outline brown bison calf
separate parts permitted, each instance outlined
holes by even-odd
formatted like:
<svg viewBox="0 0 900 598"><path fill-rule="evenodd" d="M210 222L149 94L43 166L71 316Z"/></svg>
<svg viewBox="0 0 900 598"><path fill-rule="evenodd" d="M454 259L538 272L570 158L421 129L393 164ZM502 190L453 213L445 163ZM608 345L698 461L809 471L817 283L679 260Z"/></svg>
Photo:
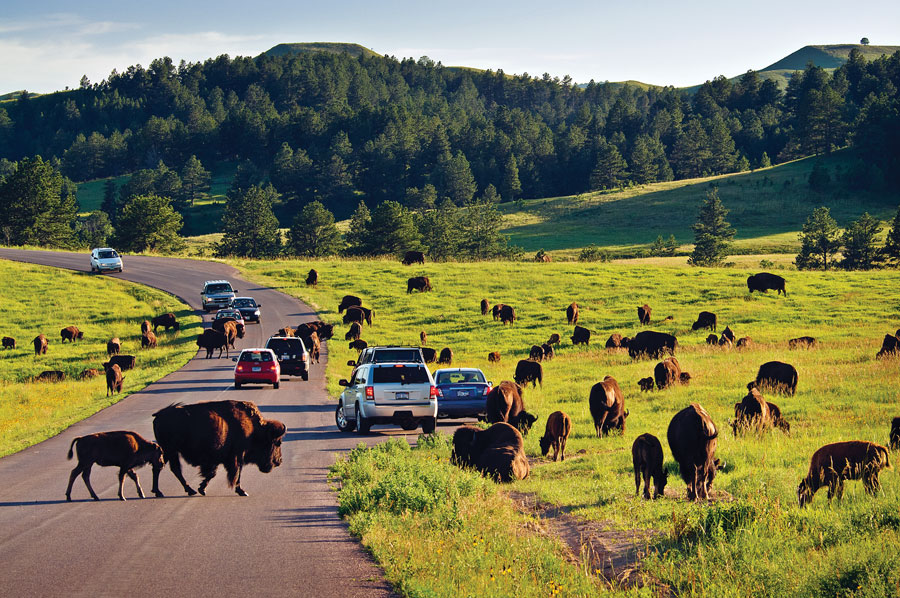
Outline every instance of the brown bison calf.
<svg viewBox="0 0 900 598"><path fill-rule="evenodd" d="M735 346L739 349L747 349L752 347L752 337L741 337L736 341Z"/></svg>
<svg viewBox="0 0 900 598"><path fill-rule="evenodd" d="M579 316L579 309L577 303L573 302L566 308L567 322L570 326L571 325L577 324Z"/></svg>
<svg viewBox="0 0 900 598"><path fill-rule="evenodd" d="M651 316L652 310L649 305L645 304L637 308L637 312L639 317L639 323L642 325L649 325L651 320Z"/></svg>
<svg viewBox="0 0 900 598"><path fill-rule="evenodd" d="M83 339L83 332L79 330L76 326L69 326L60 330L60 335L63 342L67 341L73 342Z"/></svg>
<svg viewBox="0 0 900 598"><path fill-rule="evenodd" d="M624 405L624 396L616 380L611 376L606 376L604 380L594 385L591 389L589 397L589 407L598 438L607 435L611 429L619 429L624 436L625 430L625 421L628 415Z"/></svg>
<svg viewBox="0 0 900 598"><path fill-rule="evenodd" d="M496 423L486 430L482 430L469 426L463 426L454 433L451 462L462 467L472 467L500 482L510 482L515 479L525 479L529 473L529 463L524 451L524 442L522 436L517 429L506 423Z"/></svg>
<svg viewBox="0 0 900 598"><path fill-rule="evenodd" d="M81 371L77 378L84 380L89 380L99 376L99 370L95 368L87 368Z"/></svg>
<svg viewBox="0 0 900 598"><path fill-rule="evenodd" d="M6 336L2 338L2 349L16 349L16 343L15 339L11 337Z"/></svg>
<svg viewBox="0 0 900 598"><path fill-rule="evenodd" d="M559 334L557 333L552 333L549 338L546 344L552 345L555 344L559 344L561 339Z"/></svg>
<svg viewBox="0 0 900 598"><path fill-rule="evenodd" d="M488 313L490 309L490 305L488 301L486 299L482 299L480 303L481 315L484 316Z"/></svg>
<svg viewBox="0 0 900 598"><path fill-rule="evenodd" d="M871 442L861 441L845 441L826 445L817 450L812 456L807 477L800 482L797 491L799 505L802 507L811 502L816 492L823 486L827 486L829 502L835 495L841 500L844 480L853 480L862 479L867 493L874 495L880 488L878 477L882 468L891 468L887 448Z"/></svg>
<svg viewBox="0 0 900 598"><path fill-rule="evenodd" d="M490 352L488 355L488 361L492 363L495 363L500 362L501 358L501 354L497 351L493 351L495 352Z"/></svg>
<svg viewBox="0 0 900 598"><path fill-rule="evenodd" d="M651 377L646 377L638 380L638 386L642 392L648 392L653 390L654 386L654 379Z"/></svg>
<svg viewBox="0 0 900 598"><path fill-rule="evenodd" d="M817 341L814 337L808 336L805 336L792 339L788 341L790 349L811 348L817 346Z"/></svg>
<svg viewBox="0 0 900 598"><path fill-rule="evenodd" d="M108 355L118 355L121 350L121 342L118 337L114 337L114 338L107 342L107 351Z"/></svg>
<svg viewBox="0 0 900 598"><path fill-rule="evenodd" d="M553 461L565 460L565 449L567 440L572 428L572 421L569 415L561 411L555 411L548 416L545 429L545 434L539 440L540 447L542 456L547 457L551 448L554 450Z"/></svg>
<svg viewBox="0 0 900 598"><path fill-rule="evenodd" d="M42 355L47 353L48 343L47 337L42 333L33 339L33 342L35 355Z"/></svg>
<svg viewBox="0 0 900 598"><path fill-rule="evenodd" d="M451 349L446 347L441 350L437 363L438 364L451 365L453 358L453 353Z"/></svg>
<svg viewBox="0 0 900 598"><path fill-rule="evenodd" d="M107 397L122 392L124 378L120 366L114 363L104 363L105 374L107 386Z"/></svg>
<svg viewBox="0 0 900 598"><path fill-rule="evenodd" d="M891 428L889 438L889 443L891 450L896 450L900 449L900 417L896 417L892 419Z"/></svg>
<svg viewBox="0 0 900 598"><path fill-rule="evenodd" d="M142 349L151 348L157 348L157 337L153 332L149 330L143 334L142 333L141 342Z"/></svg>
<svg viewBox="0 0 900 598"><path fill-rule="evenodd" d="M71 473L66 493L66 500L71 502L71 491L75 479L80 473L92 498L96 501L100 500L90 484L90 472L93 465L119 467L119 483L118 496L121 501L126 500L123 493L124 479L126 475L134 481L140 499L145 497L134 469L149 463L153 469L155 478L164 465L163 450L156 442L149 442L136 433L128 431L115 431L104 433L98 433L75 438L70 446L67 458L71 460L73 456L73 446L78 456L78 463Z"/></svg>
<svg viewBox="0 0 900 598"><path fill-rule="evenodd" d="M66 375L63 371L57 370L45 370L36 376L34 380L36 382L61 382L66 379Z"/></svg>
<svg viewBox="0 0 900 598"><path fill-rule="evenodd" d="M636 438L632 447L632 453L636 490L636 494L640 494L640 488L642 477L644 484L643 498L651 500L650 483L652 478L654 485L654 499L664 494L664 488L667 482L667 473L663 466L664 459L662 446L657 437L645 432Z"/></svg>

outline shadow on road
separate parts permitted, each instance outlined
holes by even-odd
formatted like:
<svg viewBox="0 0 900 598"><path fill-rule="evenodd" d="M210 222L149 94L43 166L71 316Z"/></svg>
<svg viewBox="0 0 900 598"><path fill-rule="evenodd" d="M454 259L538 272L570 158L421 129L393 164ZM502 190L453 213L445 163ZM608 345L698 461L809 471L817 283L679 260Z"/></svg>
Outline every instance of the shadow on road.
<svg viewBox="0 0 900 598"><path fill-rule="evenodd" d="M336 406L330 405L260 405L259 408L261 412L282 413L301 413L308 412L329 413L334 412Z"/></svg>
<svg viewBox="0 0 900 598"><path fill-rule="evenodd" d="M310 506L293 509L284 509L270 519L285 526L296 527L337 527L346 529L347 525L338 517L337 506L323 505L321 506ZM345 539L343 538L337 541L353 541L348 535Z"/></svg>

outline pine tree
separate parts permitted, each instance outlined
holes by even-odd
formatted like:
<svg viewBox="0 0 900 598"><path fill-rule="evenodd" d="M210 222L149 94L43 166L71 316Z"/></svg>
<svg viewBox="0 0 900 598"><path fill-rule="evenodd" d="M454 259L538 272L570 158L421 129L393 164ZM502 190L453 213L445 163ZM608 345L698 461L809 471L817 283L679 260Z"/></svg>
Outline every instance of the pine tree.
<svg viewBox="0 0 900 598"><path fill-rule="evenodd" d="M421 236L410 212L397 202L389 200L378 205L372 213L371 220L366 228L367 246L371 255L398 255L410 250L416 250L421 248Z"/></svg>
<svg viewBox="0 0 900 598"><path fill-rule="evenodd" d="M458 151L451 157L449 153L443 155L439 158L437 168L437 178L440 184L439 189L443 195L449 197L458 205L463 205L470 201L478 189L468 161L462 151Z"/></svg>
<svg viewBox="0 0 900 598"><path fill-rule="evenodd" d="M55 168L51 162L46 162L39 156L21 160L14 171L5 178L0 186L0 225L5 243L15 245L28 244L49 247L65 247L70 244L77 210L74 185Z"/></svg>
<svg viewBox="0 0 900 598"><path fill-rule="evenodd" d="M115 179L111 178L105 181L104 186L104 197L101 204L101 210L106 213L112 225L115 225L119 213L121 209L121 205L119 201L119 192Z"/></svg>
<svg viewBox="0 0 900 598"><path fill-rule="evenodd" d="M656 181L657 167L654 161L654 157L651 152L650 141L650 137L645 135L641 135L634 142L629 158L631 176L635 183L642 184L651 183Z"/></svg>
<svg viewBox="0 0 900 598"><path fill-rule="evenodd" d="M116 230L117 246L121 249L132 252L155 251L171 251L179 249L183 243L177 233L182 224L182 217L172 208L170 199L156 195L137 195L131 197L125 204L118 219Z"/></svg>
<svg viewBox="0 0 900 598"><path fill-rule="evenodd" d="M485 201L477 201L464 209L459 220L459 228L462 233L460 244L460 257L468 259L488 259L509 256L508 237L500 233L503 223L503 218L493 202Z"/></svg>
<svg viewBox="0 0 900 598"><path fill-rule="evenodd" d="M678 244L674 235L675 234L671 234L665 244L664 251L664 255L669 256L674 256L678 248Z"/></svg>
<svg viewBox="0 0 900 598"><path fill-rule="evenodd" d="M506 202L514 201L521 193L522 187L519 177L519 173L516 156L511 153L504 166L504 171L502 183L502 200Z"/></svg>
<svg viewBox="0 0 900 598"><path fill-rule="evenodd" d="M256 258L276 256L281 250L282 244L278 221L274 214L272 207L278 198L277 191L270 185L263 187L252 185L248 189L231 194L227 198L222 220L223 237L217 248L218 256L236 256Z"/></svg>
<svg viewBox="0 0 900 598"><path fill-rule="evenodd" d="M459 220L462 209L455 206L449 198L445 198L436 209L428 211L423 217L419 227L424 242L427 248L427 252L430 258L436 260L445 260L457 256L461 239Z"/></svg>
<svg viewBox="0 0 900 598"><path fill-rule="evenodd" d="M336 227L333 214L329 211L319 201L313 201L305 206L295 219L289 233L289 251L294 255L308 257L320 257L336 255L342 251L343 245L340 234Z"/></svg>
<svg viewBox="0 0 900 598"><path fill-rule="evenodd" d="M480 199L481 202L486 202L492 204L499 203L501 200L501 196L497 192L496 187L492 184L488 184L483 193Z"/></svg>
<svg viewBox="0 0 900 598"><path fill-rule="evenodd" d="M196 198L202 193L209 189L211 177L209 171L205 169L200 161L195 155L191 155L184 165L181 171L182 192L184 200L189 206L193 206Z"/></svg>
<svg viewBox="0 0 900 598"><path fill-rule="evenodd" d="M838 227L836 221L831 217L829 208L823 206L814 210L812 214L808 217L799 236L801 243L801 249L795 259L795 264L798 269L816 269L821 267L827 270L829 264L828 259L840 250L841 245L838 235Z"/></svg>
<svg viewBox="0 0 900 598"><path fill-rule="evenodd" d="M590 188L593 192L595 190L612 189L621 186L627 175L627 164L622 156L616 146L610 143L604 143L599 147L595 167L591 173L590 178Z"/></svg>
<svg viewBox="0 0 900 598"><path fill-rule="evenodd" d="M360 201L356 209L351 216L349 229L345 236L345 240L348 247L348 252L352 255L367 255L370 251L367 232L371 219L371 213L364 202Z"/></svg>
<svg viewBox="0 0 900 598"><path fill-rule="evenodd" d="M865 212L861 217L850 225L845 231L841 239L844 249L843 254L842 267L853 270L868 270L874 268L880 260L881 255L876 245L877 234L881 231L880 222Z"/></svg>
<svg viewBox="0 0 900 598"><path fill-rule="evenodd" d="M114 229L106 212L102 211L95 211L84 217L80 217L76 223L76 234L81 246L88 248L104 247L108 245L108 240L112 238L114 234Z"/></svg>
<svg viewBox="0 0 900 598"><path fill-rule="evenodd" d="M896 264L900 264L900 208L899 206L897 212L891 224L891 227L887 235L886 244L883 250L886 259L890 260Z"/></svg>
<svg viewBox="0 0 900 598"><path fill-rule="evenodd" d="M722 264L728 253L730 242L736 232L725 219L728 213L722 204L718 194L718 188L714 188L706 193L706 199L701 206L697 221L692 227L695 235L695 247L688 261L689 265L700 266L714 266Z"/></svg>
<svg viewBox="0 0 900 598"><path fill-rule="evenodd" d="M649 249L650 256L661 256L665 250L665 242L660 234L657 237L651 245Z"/></svg>
<svg viewBox="0 0 900 598"><path fill-rule="evenodd" d="M771 162L769 157L767 153L763 152L760 159L759 164L759 168L766 168L771 167Z"/></svg>

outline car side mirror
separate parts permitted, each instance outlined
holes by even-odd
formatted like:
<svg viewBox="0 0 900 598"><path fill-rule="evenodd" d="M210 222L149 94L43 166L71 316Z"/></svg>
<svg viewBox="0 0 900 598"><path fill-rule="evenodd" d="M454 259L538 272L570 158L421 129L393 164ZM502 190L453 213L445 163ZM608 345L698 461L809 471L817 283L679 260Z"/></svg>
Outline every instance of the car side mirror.
<svg viewBox="0 0 900 598"><path fill-rule="evenodd" d="M257 303L257 307L262 307L262 304L261 303Z"/></svg>
<svg viewBox="0 0 900 598"><path fill-rule="evenodd" d="M493 385L492 381L488 381L487 384L489 387L493 387Z"/></svg>
<svg viewBox="0 0 900 598"><path fill-rule="evenodd" d="M351 385L347 379L340 379L338 383L341 386L347 387Z"/></svg>
<svg viewBox="0 0 900 598"><path fill-rule="evenodd" d="M356 366L356 361L352 360L348 360L347 363L348 366Z"/></svg>
<svg viewBox="0 0 900 598"><path fill-rule="evenodd" d="M236 356L235 358L231 358L231 359L233 362L237 362L238 360L238 359Z"/></svg>

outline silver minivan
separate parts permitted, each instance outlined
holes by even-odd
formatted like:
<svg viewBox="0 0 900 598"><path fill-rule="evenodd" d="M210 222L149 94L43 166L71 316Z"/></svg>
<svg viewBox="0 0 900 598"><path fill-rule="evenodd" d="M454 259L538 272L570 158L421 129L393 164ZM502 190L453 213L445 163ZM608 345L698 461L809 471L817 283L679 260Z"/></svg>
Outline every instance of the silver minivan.
<svg viewBox="0 0 900 598"><path fill-rule="evenodd" d="M386 424L399 426L406 430L413 430L421 425L423 433L433 433L436 426L438 391L431 373L423 363L405 362L401 363L371 363L358 365L349 380L343 379L338 383L345 388L340 397L335 416L337 427L344 432L354 430L361 434L366 434L372 425Z"/></svg>
<svg viewBox="0 0 900 598"><path fill-rule="evenodd" d="M96 248L91 250L90 266L92 272L123 271L123 263L120 255L113 248Z"/></svg>

